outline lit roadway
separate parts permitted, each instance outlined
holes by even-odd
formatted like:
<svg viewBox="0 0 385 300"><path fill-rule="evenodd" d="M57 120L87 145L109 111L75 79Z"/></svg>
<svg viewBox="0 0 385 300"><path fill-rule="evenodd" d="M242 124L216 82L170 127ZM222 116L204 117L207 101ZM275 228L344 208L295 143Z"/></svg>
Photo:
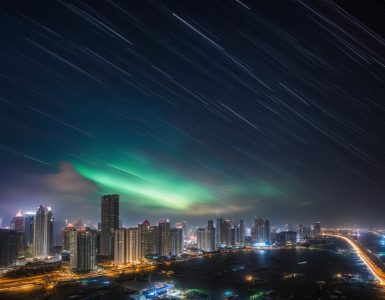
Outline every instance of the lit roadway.
<svg viewBox="0 0 385 300"><path fill-rule="evenodd" d="M95 271L84 274L78 274L70 272L67 270L54 271L43 274L35 275L31 275L26 277L14 278L0 278L0 292L21 291L30 291L45 288L49 289L55 287L51 283L55 284L60 283L73 282L84 279L89 279L95 277L102 276L115 277L124 274L135 273L139 273L143 271L148 271L155 268L156 264L145 263L137 265L126 265L112 266L108 269L99 271ZM210 254L206 254L201 256L191 257L171 262L162 262L157 264L167 264L176 263L193 259L199 258Z"/></svg>
<svg viewBox="0 0 385 300"><path fill-rule="evenodd" d="M123 273L137 273L148 270L156 266L149 264L143 264L139 266L124 265L126 266L117 266L107 270L91 272L86 274L76 274L68 272L59 271L55 271L43 274L36 275L32 275L27 277L13 278L0 278L0 292L9 291L29 291L37 289L41 289L42 287L51 288L54 286L46 282L48 281L54 283L72 282L83 279L88 279L93 277L104 276L113 277L121 275Z"/></svg>
<svg viewBox="0 0 385 300"><path fill-rule="evenodd" d="M342 239L349 243L350 245L356 252L360 258L365 264L373 275L377 278L378 282L382 285L385 285L385 264L374 254L369 250L365 248L357 241L346 236L329 233L324 233L325 236L330 236Z"/></svg>

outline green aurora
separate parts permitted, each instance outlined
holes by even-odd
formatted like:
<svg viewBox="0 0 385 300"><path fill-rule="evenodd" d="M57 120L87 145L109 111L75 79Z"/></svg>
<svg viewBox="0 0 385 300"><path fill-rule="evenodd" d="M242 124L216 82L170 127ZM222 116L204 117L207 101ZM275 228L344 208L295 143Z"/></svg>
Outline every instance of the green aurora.
<svg viewBox="0 0 385 300"><path fill-rule="evenodd" d="M207 207L212 207L224 205L229 200L246 197L259 199L262 198L281 198L284 196L282 192L273 186L261 180L244 182L226 182L220 185L212 185L187 178L180 174L167 170L155 168L146 160L133 159L128 163L103 163L96 166L74 163L75 169L84 177L93 182L105 192L110 193L117 193L121 195L122 200L144 208L165 209L175 212L182 211L189 215L189 210L202 206Z"/></svg>

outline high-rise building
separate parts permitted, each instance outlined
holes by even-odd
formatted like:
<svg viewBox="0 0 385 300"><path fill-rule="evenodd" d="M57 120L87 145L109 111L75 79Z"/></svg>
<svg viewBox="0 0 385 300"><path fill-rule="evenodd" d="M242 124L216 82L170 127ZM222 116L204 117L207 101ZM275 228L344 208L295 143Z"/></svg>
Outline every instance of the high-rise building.
<svg viewBox="0 0 385 300"><path fill-rule="evenodd" d="M129 263L135 263L140 262L142 257L140 247L141 243L140 242L140 238L139 229L137 228L129 228L128 231L128 253L127 257Z"/></svg>
<svg viewBox="0 0 385 300"><path fill-rule="evenodd" d="M34 224L33 252L34 257L45 257L51 255L53 247L53 229L54 221L53 214L50 207L45 207L40 205L37 210L35 217Z"/></svg>
<svg viewBox="0 0 385 300"><path fill-rule="evenodd" d="M68 224L64 229L63 227L62 234L62 251L70 251L70 233L74 231L76 232L77 230L72 224Z"/></svg>
<svg viewBox="0 0 385 300"><path fill-rule="evenodd" d="M14 264L17 258L17 251L18 245L17 234L15 230L7 229L0 229L0 266L2 267Z"/></svg>
<svg viewBox="0 0 385 300"><path fill-rule="evenodd" d="M12 229L13 229L17 232L24 232L24 217L22 212L20 210L13 219L12 222Z"/></svg>
<svg viewBox="0 0 385 300"><path fill-rule="evenodd" d="M177 222L176 224L176 228L181 228L182 230L183 240L183 244L184 242L187 238L187 227L186 229L187 224L184 220L183 222Z"/></svg>
<svg viewBox="0 0 385 300"><path fill-rule="evenodd" d="M212 220L208 220L208 226L206 226L210 229L215 228L214 225L214 221Z"/></svg>
<svg viewBox="0 0 385 300"><path fill-rule="evenodd" d="M101 237L100 238L101 234L101 224L102 223L98 222L97 227L97 235L96 250L97 255L101 254L100 253L100 247L101 241L100 243Z"/></svg>
<svg viewBox="0 0 385 300"><path fill-rule="evenodd" d="M123 264L139 262L142 258L141 251L141 247L139 229L137 228L120 228L115 230L114 247L114 264L118 265Z"/></svg>
<svg viewBox="0 0 385 300"><path fill-rule="evenodd" d="M305 241L311 236L311 232L310 227L302 226L304 225L299 224L297 227L297 241L300 242Z"/></svg>
<svg viewBox="0 0 385 300"><path fill-rule="evenodd" d="M144 220L144 222L138 225L140 240L141 254L143 258L148 258L153 257L157 255L157 247L158 227L156 226L150 226L150 222L148 220Z"/></svg>
<svg viewBox="0 0 385 300"><path fill-rule="evenodd" d="M231 234L230 244L231 246L235 246L236 244L236 226L235 228L234 224L231 224L230 234Z"/></svg>
<svg viewBox="0 0 385 300"><path fill-rule="evenodd" d="M222 216L221 218L217 218L216 222L215 231L215 242L217 246L218 244L218 247L221 243L221 229L223 221L223 220Z"/></svg>
<svg viewBox="0 0 385 300"><path fill-rule="evenodd" d="M296 243L297 239L297 232L293 231L281 231L283 232L275 233L273 236L272 242L281 245L292 245Z"/></svg>
<svg viewBox="0 0 385 300"><path fill-rule="evenodd" d="M32 246L33 242L34 230L34 223L35 213L31 212L25 212L24 215L24 241L26 246Z"/></svg>
<svg viewBox="0 0 385 300"><path fill-rule="evenodd" d="M170 255L170 221L168 220L160 220L158 224L158 255L161 256L166 256Z"/></svg>
<svg viewBox="0 0 385 300"><path fill-rule="evenodd" d="M240 220L240 221L236 228L236 233L235 244L238 245L244 245L245 229L244 221L242 220Z"/></svg>
<svg viewBox="0 0 385 300"><path fill-rule="evenodd" d="M68 232L69 238L70 260L70 264L71 270L78 272L86 272L90 271L95 270L96 266L96 241L97 231L89 228L86 228L81 230L72 230Z"/></svg>
<svg viewBox="0 0 385 300"><path fill-rule="evenodd" d="M100 248L100 254L105 256L112 257L114 253L113 248L114 245L113 240L113 234L115 230L119 228L119 200L120 196L115 194L111 195L107 195L101 197L101 225Z"/></svg>
<svg viewBox="0 0 385 300"><path fill-rule="evenodd" d="M218 218L216 224L215 232L216 234L216 243L221 246L230 246L234 245L235 241L235 235L233 231L233 226L231 222L231 220L226 220L222 218Z"/></svg>
<svg viewBox="0 0 385 300"><path fill-rule="evenodd" d="M183 250L183 229L181 228L172 228L170 231L171 240L170 241L170 251L171 255L175 255L177 256L182 254Z"/></svg>
<svg viewBox="0 0 385 300"><path fill-rule="evenodd" d="M17 237L17 256L19 257L23 257L24 255L25 242L24 241L25 222L24 217L21 211L19 211L13 219L12 222L12 229L15 230Z"/></svg>
<svg viewBox="0 0 385 300"><path fill-rule="evenodd" d="M252 230L252 239L254 243L263 243L267 244L270 243L270 224L268 219L256 218Z"/></svg>
<svg viewBox="0 0 385 300"><path fill-rule="evenodd" d="M271 240L270 235L270 223L268 219L265 219L264 222L264 241L266 244L270 244Z"/></svg>
<svg viewBox="0 0 385 300"><path fill-rule="evenodd" d="M114 264L116 265L125 264L128 262L127 255L127 251L128 241L127 243L128 237L128 229L122 228L120 228L115 230L114 237Z"/></svg>
<svg viewBox="0 0 385 300"><path fill-rule="evenodd" d="M215 236L215 229L213 226L209 226L211 227L198 228L197 233L197 245L198 249L205 251L213 251L216 249Z"/></svg>
<svg viewBox="0 0 385 300"><path fill-rule="evenodd" d="M252 228L252 238L253 242L257 243L261 242L262 238L262 234L261 229L263 225L263 219L261 218L257 218L254 220L254 224Z"/></svg>
<svg viewBox="0 0 385 300"><path fill-rule="evenodd" d="M315 222L313 226L313 233L314 237L319 237L321 234L321 223L319 222Z"/></svg>

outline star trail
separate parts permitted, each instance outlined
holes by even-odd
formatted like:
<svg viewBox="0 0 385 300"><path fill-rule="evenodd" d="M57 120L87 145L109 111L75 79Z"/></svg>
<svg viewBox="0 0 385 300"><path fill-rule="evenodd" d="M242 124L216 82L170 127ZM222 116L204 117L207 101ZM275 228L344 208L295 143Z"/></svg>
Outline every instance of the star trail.
<svg viewBox="0 0 385 300"><path fill-rule="evenodd" d="M120 193L123 219L134 223L148 215L156 217L171 216L194 220L215 214L233 217L267 215L277 222L283 221L282 211L291 219L306 222L318 218L335 225L361 223L369 218L374 225L384 224L382 213L385 208L385 128L385 5L379 1L237 1L67 1L33 2L3 1L0 5L0 199L3 217L9 217L22 207L35 208L41 201L55 206L59 219L83 217L97 220L100 197L103 193Z"/></svg>

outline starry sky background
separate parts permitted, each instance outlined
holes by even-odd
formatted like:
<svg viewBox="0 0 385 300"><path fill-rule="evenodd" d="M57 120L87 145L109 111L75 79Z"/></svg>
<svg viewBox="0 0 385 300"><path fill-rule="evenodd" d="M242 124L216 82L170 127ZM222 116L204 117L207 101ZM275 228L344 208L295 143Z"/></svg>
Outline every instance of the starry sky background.
<svg viewBox="0 0 385 300"><path fill-rule="evenodd" d="M273 224L320 221L329 225L385 225L385 148L385 5L380 1L229 1L108 1L1 1L0 17L0 215L8 220L18 210L33 210L41 203L51 205L58 219L98 221L100 214L100 196L105 193L121 194L121 218L123 223L134 224L146 217L156 220L165 217L199 223L219 215L247 220L257 216L269 217Z"/></svg>

